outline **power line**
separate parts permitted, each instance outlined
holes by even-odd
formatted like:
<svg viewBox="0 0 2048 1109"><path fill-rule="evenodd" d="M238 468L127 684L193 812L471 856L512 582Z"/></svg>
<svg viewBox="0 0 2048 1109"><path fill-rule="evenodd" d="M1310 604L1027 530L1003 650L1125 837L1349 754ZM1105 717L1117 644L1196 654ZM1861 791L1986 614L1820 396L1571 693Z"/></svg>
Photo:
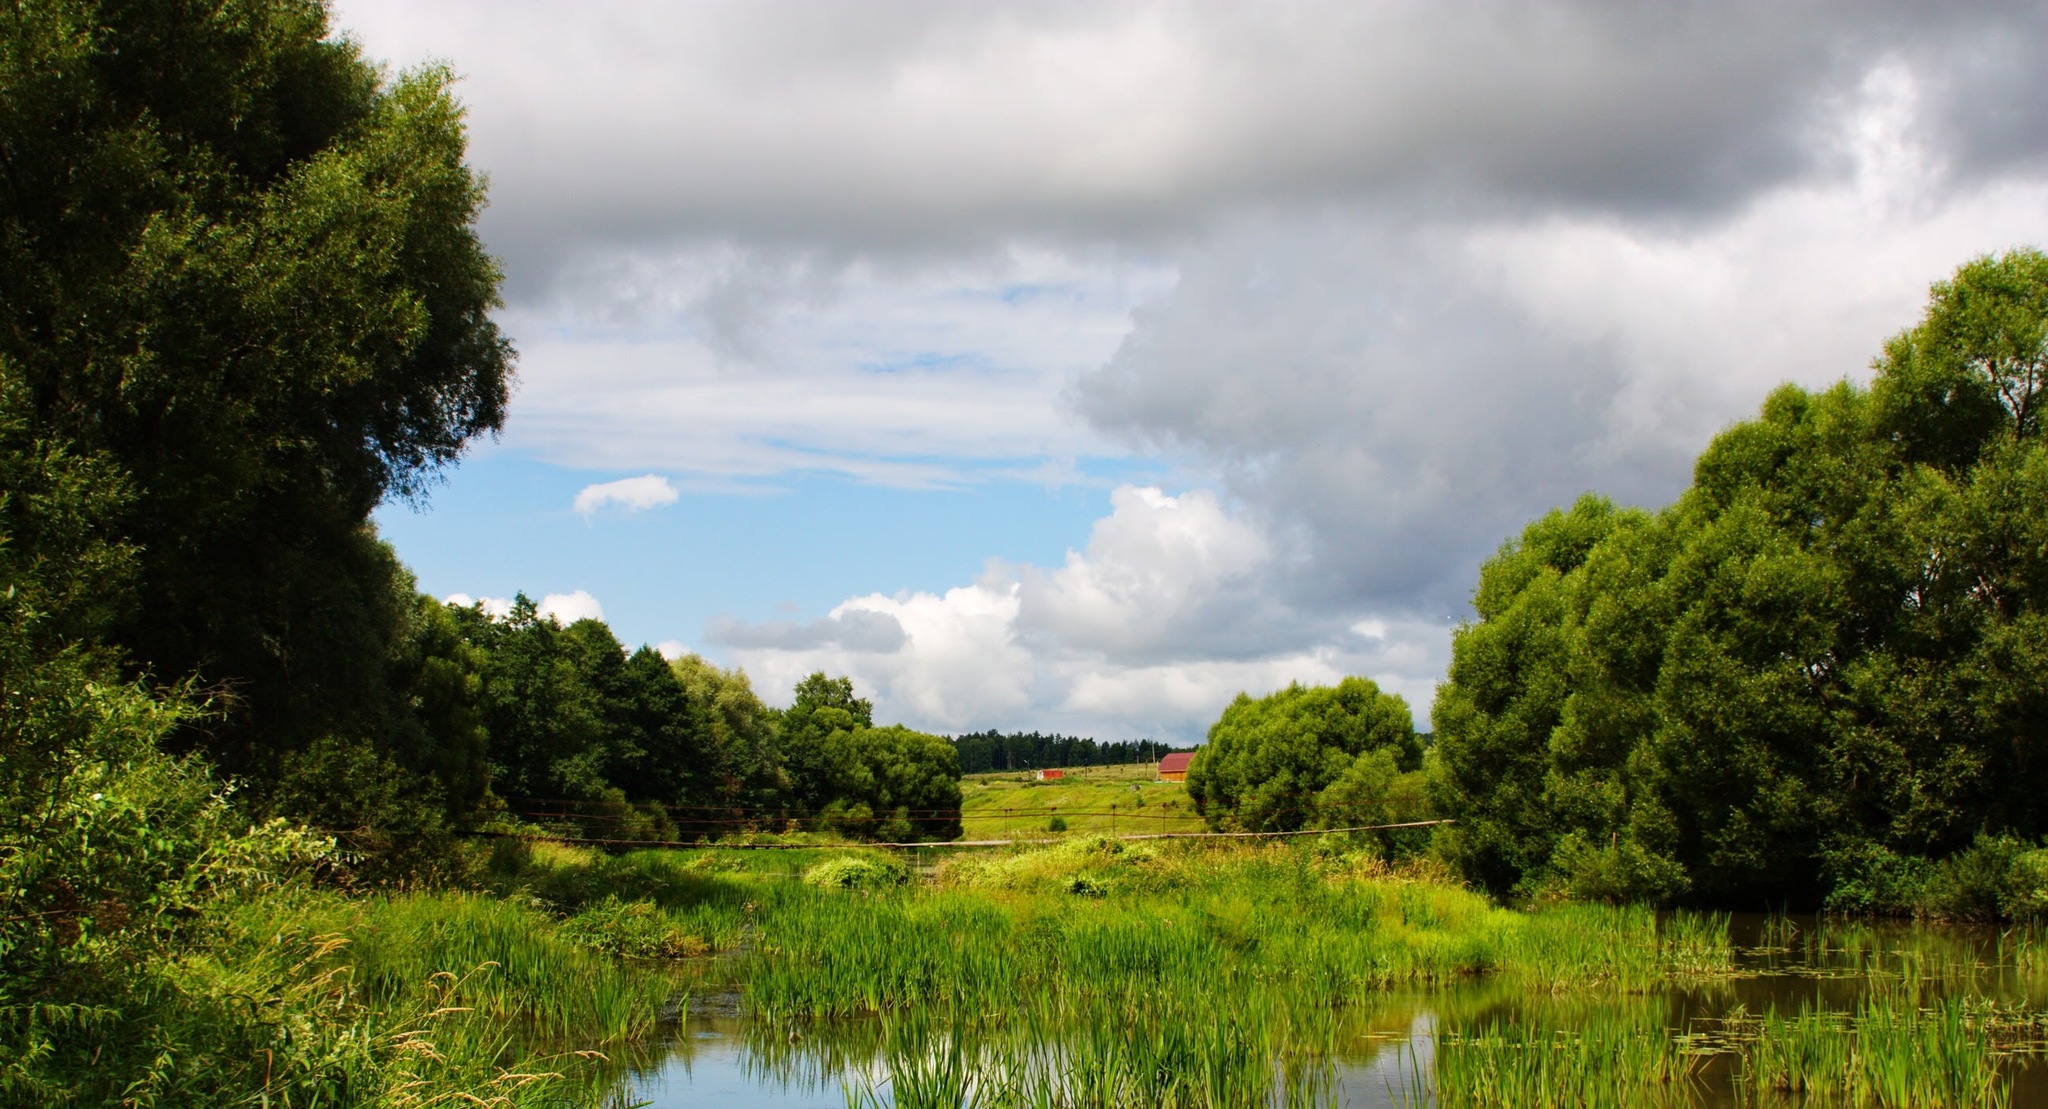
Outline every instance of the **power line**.
<svg viewBox="0 0 2048 1109"><path fill-rule="evenodd" d="M698 841L662 841L556 836L509 832L474 832L469 835L490 838L505 838L583 846L623 846L643 848L761 850L815 850L846 846L907 849L1030 846L1071 842L1070 838L993 839L915 842L876 842L852 841L842 844L760 843L725 843ZM1455 823L1455 818L1333 828L1267 832L1178 832L1129 834L1101 837L1121 841L1139 841L1181 839L1258 839L1419 828Z"/></svg>

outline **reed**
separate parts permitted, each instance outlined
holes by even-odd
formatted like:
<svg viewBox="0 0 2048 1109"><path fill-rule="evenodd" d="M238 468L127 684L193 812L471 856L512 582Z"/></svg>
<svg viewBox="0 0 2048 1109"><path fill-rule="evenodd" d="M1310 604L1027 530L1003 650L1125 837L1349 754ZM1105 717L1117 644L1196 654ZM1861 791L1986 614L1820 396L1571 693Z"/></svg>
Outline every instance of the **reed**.
<svg viewBox="0 0 2048 1109"><path fill-rule="evenodd" d="M614 1067L603 1049L646 1033L668 992L660 979L634 973L560 938L553 920L530 908L473 896L409 894L348 901L335 894L296 890L240 901L210 920L191 946L135 966L136 1006L110 1019L147 1021L152 1029L147 1058L107 1058L84 1069L70 1096L82 1102L150 1106L239 1104L291 1107L373 1105L400 1108L461 1103L500 1106L621 1105ZM119 1088L100 1088L102 1074L122 1076Z"/></svg>
<svg viewBox="0 0 2048 1109"><path fill-rule="evenodd" d="M1031 1107L1323 1105L1334 1097L1335 1060L1357 1049L1360 1018L1392 987L1430 988L1482 979L1494 985L1482 1010L1443 1014L1431 1061L1412 1055L1410 1101L1445 1106L1688 1104L1709 1079L1751 1101L1790 1098L1849 1105L2003 1104L1998 1054L2045 1027L2026 1011L1942 999L1947 984L1985 981L1986 967L2017 974L2033 955L2025 936L2009 936L1990 956L1942 937L1898 939L1862 925L1767 923L1766 943L1786 952L1794 942L1864 977L1863 999L1848 1011L1768 1009L1719 1022L1682 1014L1667 991L1732 1000L1728 984L1740 978L1727 915L1578 904L1511 913L1428 872L1318 848L1124 844L1082 837L1055 846L943 863L935 880L871 884L732 877L748 889L747 943L729 971L760 1028L762 1057L788 1072L842 1082L850 1105Z"/></svg>
<svg viewBox="0 0 2048 1109"><path fill-rule="evenodd" d="M1790 1093L1827 1103L1852 1106L2005 1105L2011 1094L1999 1076L1991 1026L1962 999L1950 999L1926 1009L1881 996L1872 996L1851 1012L1834 1012L1807 1007L1788 1015L1766 1014L1755 1028L1753 1039L1740 1046L1742 1085L1752 1092Z"/></svg>

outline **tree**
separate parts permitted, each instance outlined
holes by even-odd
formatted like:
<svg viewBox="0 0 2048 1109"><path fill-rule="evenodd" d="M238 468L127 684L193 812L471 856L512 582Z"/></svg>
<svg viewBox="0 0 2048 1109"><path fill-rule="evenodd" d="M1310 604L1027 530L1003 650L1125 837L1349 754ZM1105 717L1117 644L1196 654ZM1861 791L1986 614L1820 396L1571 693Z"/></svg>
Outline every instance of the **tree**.
<svg viewBox="0 0 2048 1109"><path fill-rule="evenodd" d="M501 426L512 351L490 320L500 276L472 230L483 192L463 160L465 133L446 70L425 68L386 82L349 42L332 38L321 0L51 0L0 11L0 353L35 435L102 460L123 475L134 495L105 526L136 553L134 589L107 631L136 668L168 681L192 674L219 693L228 714L195 738L236 772L274 773L281 752L335 733L387 747L407 694L392 687L389 660L412 615L411 588L365 522L385 496L415 496L476 437Z"/></svg>
<svg viewBox="0 0 2048 1109"><path fill-rule="evenodd" d="M711 746L716 755L712 805L731 807L723 822L703 825L708 832L766 818L771 813L787 815L791 783L782 761L774 715L756 695L744 671L720 669L694 653L671 661L670 669L692 700L707 712Z"/></svg>
<svg viewBox="0 0 2048 1109"><path fill-rule="evenodd" d="M1382 751L1394 772L1416 771L1423 756L1405 700L1383 692L1367 678L1347 677L1334 687L1305 687L1295 684L1257 701L1242 693L1226 708L1192 762L1186 782L1189 795L1212 829L1291 832L1319 822L1328 827L1349 825L1349 807L1369 801L1361 793ZM1371 764L1346 780L1360 759Z"/></svg>
<svg viewBox="0 0 2048 1109"><path fill-rule="evenodd" d="M1968 848L1980 834L2034 837L2048 830L2048 652L2048 456L2038 419L2048 315L2048 259L2033 250L1974 260L1935 288L1922 323L1886 344L1871 387L1779 388L1756 418L1723 431L1697 460L1692 488L1654 518L1590 500L1534 523L1482 569L1475 621L1455 633L1450 678L1438 693L1436 803L1457 821L1439 845L1471 877L1499 891L1560 885L1584 896L1812 905L1835 891L1870 888L1870 874L1897 859L1939 860Z"/></svg>
<svg viewBox="0 0 2048 1109"><path fill-rule="evenodd" d="M791 706L780 714L779 738L791 796L799 812L814 819L819 826L850 835L889 840L956 838L960 833L959 755L950 741L899 726L874 727L871 702L855 695L852 679L816 672L797 682Z"/></svg>
<svg viewBox="0 0 2048 1109"><path fill-rule="evenodd" d="M482 704L485 724L491 737L492 776L498 793L513 801L584 802L603 800L610 784L611 763L601 697L592 678L587 634L570 635L553 617L541 615L533 602L521 592L506 617L494 621L478 608L466 609L471 635L486 646Z"/></svg>
<svg viewBox="0 0 2048 1109"><path fill-rule="evenodd" d="M896 725L880 728L859 725L833 730L823 741L823 803L818 810L822 827L848 834L890 841L957 839L961 832L959 771L956 751L945 739Z"/></svg>
<svg viewBox="0 0 2048 1109"><path fill-rule="evenodd" d="M816 814L832 799L832 766L825 742L835 733L873 726L871 702L855 697L850 677L829 678L822 672L815 672L796 683L791 706L779 715L780 748L789 777L793 799L802 812Z"/></svg>

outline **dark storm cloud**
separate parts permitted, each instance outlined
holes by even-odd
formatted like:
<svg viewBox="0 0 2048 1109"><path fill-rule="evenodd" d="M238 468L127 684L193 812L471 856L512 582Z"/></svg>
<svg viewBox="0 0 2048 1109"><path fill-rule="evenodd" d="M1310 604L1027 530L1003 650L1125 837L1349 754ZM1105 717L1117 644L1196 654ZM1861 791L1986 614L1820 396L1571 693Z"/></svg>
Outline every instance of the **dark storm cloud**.
<svg viewBox="0 0 2048 1109"><path fill-rule="evenodd" d="M1958 172L1990 171L2048 150L2048 104L2037 45L2048 37L2039 6L1825 3L1384 5L808 3L610 4L565 22L554 4L502 2L407 13L413 41L372 41L396 52L455 51L468 77L478 159L495 178L488 237L509 259L516 289L531 292L579 252L661 242L717 241L873 252L949 250L1018 234L1137 240L1198 227L1218 214L1250 207L1372 198L1426 209L1592 209L1687 218L1723 212L1764 188L1826 168L1815 130L1878 62L1894 61L1924 74ZM396 18L381 0L342 6L372 32Z"/></svg>
<svg viewBox="0 0 2048 1109"><path fill-rule="evenodd" d="M1174 297L1140 316L1118 356L1077 383L1071 400L1089 420L1166 454L1206 459L1275 536L1295 543L1295 562L1274 561L1270 586L1301 612L1368 610L1434 616L1462 609L1477 562L1532 514L1596 486L1625 500L1656 503L1684 481L1690 443L1617 441L1612 409L1626 375L1598 345L1572 344L1542 330L1499 296L1475 291L1436 231L1416 231L1382 220L1329 218L1302 223L1255 221L1181 255L1183 280Z"/></svg>

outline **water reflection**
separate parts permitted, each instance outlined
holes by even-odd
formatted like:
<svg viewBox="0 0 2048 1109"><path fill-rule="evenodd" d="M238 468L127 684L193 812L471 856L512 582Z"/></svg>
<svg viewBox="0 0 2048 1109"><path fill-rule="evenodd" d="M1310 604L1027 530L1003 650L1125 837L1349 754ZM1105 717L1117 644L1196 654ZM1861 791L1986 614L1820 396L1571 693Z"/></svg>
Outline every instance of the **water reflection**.
<svg viewBox="0 0 2048 1109"><path fill-rule="evenodd" d="M2048 1069L2039 1064L2048 1026L2039 1015L2048 999L2048 967L2037 935L1984 929L1739 915L1725 919L1714 972L1647 992L1588 989L1547 992L1518 987L1503 976L1425 992L1389 993L1311 1021L1291 1017L1280 1039L1235 1041L1287 1045L1274 1057L1232 1060L1228 1044L1207 1043L1139 1057L1202 1060L1237 1068L1236 1087L1218 1075L1190 1077L1187 1091L1209 1082L1208 1103L1401 1109L1438 1103L1438 1041L1442 1041L1446 1104L1465 1101L1451 1085L1497 1080L1490 1068L1523 1066L1530 1058L1576 1061L1570 1075L1540 1077L1555 1096L1559 1082L1588 1083L1582 1104L1723 1106L1826 1103L1825 1097L1782 1095L1741 1071L1761 1064L1740 1048L1762 1034L1764 1014L1782 1014L1776 1035L1851 1027L1859 1014L1955 1012L1972 1032L1991 1027L1997 1099L2014 1106L2048 1106ZM1066 1091L1138 1088L1088 1083L1085 1069L1120 1066L1116 1049L1079 1029L1044 1027L1000 1011L945 1019L916 1014L789 1025L753 1020L739 1011L731 982L705 981L689 1016L667 1041L630 1063L619 1088L656 1109L687 1106L831 1107L977 1103L1006 1090L1005 1103L1056 1104ZM1170 1034L1139 1019L1122 1028L1128 1038Z"/></svg>

